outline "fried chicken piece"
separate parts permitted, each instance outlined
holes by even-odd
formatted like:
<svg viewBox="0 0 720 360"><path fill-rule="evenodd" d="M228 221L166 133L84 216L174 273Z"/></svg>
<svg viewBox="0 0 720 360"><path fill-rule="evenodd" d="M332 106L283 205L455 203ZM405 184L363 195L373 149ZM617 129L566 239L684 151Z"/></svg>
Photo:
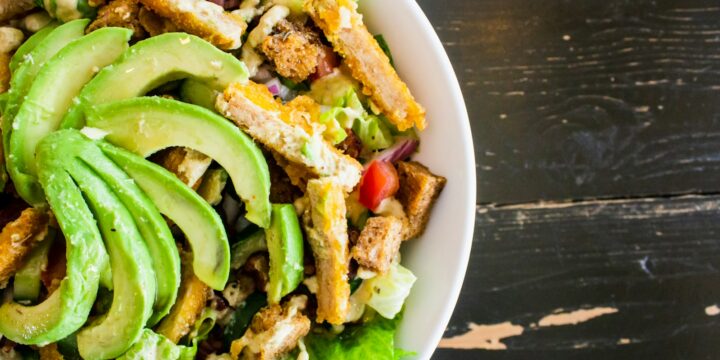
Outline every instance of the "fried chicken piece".
<svg viewBox="0 0 720 360"><path fill-rule="evenodd" d="M242 44L241 38L248 25L240 17L226 12L221 6L205 0L140 0L142 4L146 6L155 13L171 20L181 29L187 32L201 37L224 50L231 50L239 48Z"/></svg>
<svg viewBox="0 0 720 360"><path fill-rule="evenodd" d="M47 236L50 215L45 211L40 209L28 208L21 213L20 217L6 225L0 233L0 288L4 288L7 282L22 265L25 258L36 245Z"/></svg>
<svg viewBox="0 0 720 360"><path fill-rule="evenodd" d="M406 85L400 78L387 57L363 22L362 17L357 11L357 2L352 0L305 0L304 5L305 10L322 30L337 52L344 57L346 63L351 70L354 78L359 79L364 86L363 92L372 98L373 102L380 107L390 120L401 132L415 126L422 131L425 127L425 110L417 103Z"/></svg>
<svg viewBox="0 0 720 360"><path fill-rule="evenodd" d="M177 176L181 181L196 190L200 186L202 178L210 166L212 162L211 158L197 151L188 148L178 147L174 147L163 151L157 155L153 156L153 160Z"/></svg>
<svg viewBox="0 0 720 360"><path fill-rule="evenodd" d="M64 358L62 354L58 350L57 343L52 343L38 348L39 358L41 360L63 360Z"/></svg>
<svg viewBox="0 0 720 360"><path fill-rule="evenodd" d="M259 311L253 318L250 326L242 338L232 342L230 351L232 359L251 359L272 360L279 359L285 354L297 347L299 340L309 333L311 323L309 318L302 313L308 302L307 296L299 295L293 297L281 306L277 304L266 307Z"/></svg>
<svg viewBox="0 0 720 360"><path fill-rule="evenodd" d="M133 31L133 37L136 41L144 38L148 35L140 22L139 16L141 7L138 0L113 0L99 9L97 17L88 27L85 32L89 33L100 28L109 27L122 27L127 28Z"/></svg>
<svg viewBox="0 0 720 360"><path fill-rule="evenodd" d="M266 37L260 46L261 51L274 65L279 74L296 82L302 82L315 72L318 64L318 58L321 49L321 45L318 34L314 33L308 28L301 24L284 20L278 23L275 28L276 33Z"/></svg>
<svg viewBox="0 0 720 360"><path fill-rule="evenodd" d="M310 209L303 215L303 221L315 260L316 274L319 284L317 295L318 306L316 319L318 323L325 321L335 325L344 324L349 308L349 302L350 290L348 282L349 262L349 253L347 221L346 216L345 195L341 186L332 178L322 178L308 181L307 191L310 201Z"/></svg>
<svg viewBox="0 0 720 360"><path fill-rule="evenodd" d="M249 82L245 85L236 83L226 89L223 96L219 97L216 106L219 112L236 123L240 128L266 147L279 154L289 162L300 165L315 177L333 176L336 182L342 185L346 191L351 191L360 180L363 168L361 164L354 159L341 153L331 145L323 140L320 134L313 135L307 132L300 122L296 123L294 119L303 118L302 111L276 102L269 90L263 85Z"/></svg>
<svg viewBox="0 0 720 360"><path fill-rule="evenodd" d="M4 93L8 91L10 87L11 72L9 67L11 56L9 53L0 53L0 94ZM0 151L0 155L2 155L1 150Z"/></svg>
<svg viewBox="0 0 720 360"><path fill-rule="evenodd" d="M380 274L384 274L389 270L392 263L399 252L403 237L403 222L398 218L391 216L378 216L369 218L358 239L356 244L352 250L352 257L364 268Z"/></svg>
<svg viewBox="0 0 720 360"><path fill-rule="evenodd" d="M138 20L141 25L144 29L151 37L170 32L176 32L180 30L173 22L158 15L153 12L145 7L141 7L138 16Z"/></svg>
<svg viewBox="0 0 720 360"><path fill-rule="evenodd" d="M0 1L0 23L3 23L36 7L36 4L34 0L6 0L4 1Z"/></svg>
<svg viewBox="0 0 720 360"><path fill-rule="evenodd" d="M195 276L191 265L192 257L190 253L186 252L183 255L181 286L179 290L178 297L169 314L162 320L157 329L156 332L166 337L174 343L178 343L179 340L189 333L191 328L200 316L212 294L212 290L208 286Z"/></svg>
<svg viewBox="0 0 720 360"><path fill-rule="evenodd" d="M432 207L442 191L447 181L444 177L435 175L430 172L428 168L421 164L416 162L398 162L399 188L396 197L402 204L408 220L405 235L405 239L411 239L422 235L429 220Z"/></svg>

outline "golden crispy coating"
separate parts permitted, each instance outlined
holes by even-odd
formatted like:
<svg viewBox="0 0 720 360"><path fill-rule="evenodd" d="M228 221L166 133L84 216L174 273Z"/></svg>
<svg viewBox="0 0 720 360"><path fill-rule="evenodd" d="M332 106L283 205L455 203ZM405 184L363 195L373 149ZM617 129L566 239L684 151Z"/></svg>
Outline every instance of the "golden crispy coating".
<svg viewBox="0 0 720 360"><path fill-rule="evenodd" d="M277 24L275 28L276 33L265 38L260 46L260 50L275 66L277 72L282 76L297 82L303 81L315 72L318 62L318 56L320 55L321 47L318 35L306 27L301 24L292 23L284 20Z"/></svg>
<svg viewBox="0 0 720 360"><path fill-rule="evenodd" d="M180 30L173 22L168 19L162 17L149 10L145 7L141 7L138 16L138 20L141 25L146 32L151 36L155 36L169 32L176 32Z"/></svg>
<svg viewBox="0 0 720 360"><path fill-rule="evenodd" d="M331 178L323 178L308 181L307 194L310 200L310 209L303 215L303 220L307 234L315 259L316 272L318 283L317 299L318 303L317 318L318 323L326 321L332 324L339 325L344 323L349 309L349 302L350 290L348 282L349 262L348 235L346 214L345 195L342 188Z"/></svg>
<svg viewBox="0 0 720 360"><path fill-rule="evenodd" d="M11 55L7 53L0 53L0 94L9 91L9 86L11 75L10 69L9 68L9 64L11 59Z"/></svg>
<svg viewBox="0 0 720 360"><path fill-rule="evenodd" d="M157 163L176 175L181 181L196 190L200 186L203 175L205 174L212 162L212 159L197 151L187 148L176 147L165 150L153 158Z"/></svg>
<svg viewBox="0 0 720 360"><path fill-rule="evenodd" d="M62 354L58 350L56 342L39 348L38 347L39 357L40 360L63 360L64 358Z"/></svg>
<svg viewBox="0 0 720 360"><path fill-rule="evenodd" d="M247 25L240 16L225 12L222 7L205 0L139 0L146 6L158 15L170 19L181 29L187 32L201 37L224 50L231 50L239 48L242 44L241 39Z"/></svg>
<svg viewBox="0 0 720 360"><path fill-rule="evenodd" d="M0 287L4 286L7 281L18 269L26 256L47 234L50 217L46 211L33 208L28 208L22 212L19 218L5 226L0 234Z"/></svg>
<svg viewBox="0 0 720 360"><path fill-rule="evenodd" d="M189 253L183 253L183 269L181 283L177 300L170 312L161 322L156 331L170 340L176 343L183 337L188 334L191 328L201 314L205 307L208 300L212 294L212 290L207 285L197 278L193 272Z"/></svg>
<svg viewBox="0 0 720 360"><path fill-rule="evenodd" d="M328 39L333 45L335 50L343 56L354 77L364 85L364 93L372 98L373 102L380 107L390 120L401 132L415 126L422 131L425 127L425 110L417 103L406 85L399 77L389 60L372 35L363 23L362 17L357 11L357 3L353 0L304 0L304 7L314 21L323 31Z"/></svg>
<svg viewBox="0 0 720 360"><path fill-rule="evenodd" d="M251 359L274 360L279 358L296 347L299 340L309 333L311 323L309 319L300 312L306 308L307 298L304 294L293 297L282 305L276 304L264 308L254 316L250 326L242 338L232 342L231 349L231 358L236 359Z"/></svg>
<svg viewBox="0 0 720 360"><path fill-rule="evenodd" d="M398 173L400 180L400 186L396 197L402 204L408 219L407 226L405 233L405 239L411 239L420 236L424 231L430 216L431 211L434 204L444 187L447 181L444 177L435 175L430 172L428 168L416 162L400 162L398 165Z"/></svg>
<svg viewBox="0 0 720 360"><path fill-rule="evenodd" d="M133 30L133 38L137 40L145 38L147 34L143 27L140 25L139 15L141 7L138 0L113 0L98 10L98 14L96 18L88 27L85 31L88 33L101 28L108 27L123 27Z"/></svg>
<svg viewBox="0 0 720 360"><path fill-rule="evenodd" d="M357 261L359 265L369 270L382 274L387 272L398 253L403 239L403 222L398 218L391 216L379 216L368 219L368 220L352 250L352 257Z"/></svg>

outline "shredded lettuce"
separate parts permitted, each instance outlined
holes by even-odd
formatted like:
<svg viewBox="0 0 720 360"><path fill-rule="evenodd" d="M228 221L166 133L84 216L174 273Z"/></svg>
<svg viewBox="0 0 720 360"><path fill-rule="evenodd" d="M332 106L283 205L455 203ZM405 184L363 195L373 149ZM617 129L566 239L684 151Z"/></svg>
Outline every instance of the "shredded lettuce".
<svg viewBox="0 0 720 360"><path fill-rule="evenodd" d="M145 329L141 335L140 339L124 354L117 360L151 360L155 359L172 360L187 360L194 359L197 350L196 343L191 347L180 346L175 344L163 336L156 333L149 329Z"/></svg>
<svg viewBox="0 0 720 360"><path fill-rule="evenodd" d="M352 129L356 136L359 138L363 145L367 150L374 151L385 149L393 145L395 140L389 127L379 116L373 115L366 115L365 117L356 119Z"/></svg>
<svg viewBox="0 0 720 360"><path fill-rule="evenodd" d="M359 297L364 303L372 308L385 318L390 319L395 318L397 314L401 311L405 301L410 292L412 287L417 279L411 271L395 262L386 274L376 276L363 282L361 286L353 296Z"/></svg>
<svg viewBox="0 0 720 360"><path fill-rule="evenodd" d="M348 325L342 333L335 335L331 331L315 330L306 337L304 341L310 359L357 360L396 360L412 354L403 350L396 348L394 339L401 316L399 315L391 320L377 315L362 324Z"/></svg>

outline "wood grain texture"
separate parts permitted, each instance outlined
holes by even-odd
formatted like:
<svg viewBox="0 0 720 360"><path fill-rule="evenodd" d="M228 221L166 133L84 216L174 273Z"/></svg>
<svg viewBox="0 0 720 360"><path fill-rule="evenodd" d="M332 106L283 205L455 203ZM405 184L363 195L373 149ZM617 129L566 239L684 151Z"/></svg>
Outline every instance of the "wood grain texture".
<svg viewBox="0 0 720 360"><path fill-rule="evenodd" d="M720 304L720 241L718 237L720 230L720 196L684 197L511 206L478 208L474 249L461 299L445 338L467 333L469 324L495 324L508 321L524 328L523 335L501 339L508 349L503 351L454 350L439 349L436 359L593 358L678 358L695 359L716 358L720 350L720 316L709 316L705 309ZM540 319L559 311L565 312L599 307L618 309L616 313L610 313L587 320L576 325L544 327Z"/></svg>
<svg viewBox="0 0 720 360"><path fill-rule="evenodd" d="M460 78L470 113L476 148L479 201L483 203L518 203L543 199L567 199L717 192L720 188L720 119L720 7L716 1L704 0L605 0L551 0L535 1L513 0L475 0L449 1L419 0L443 41Z"/></svg>

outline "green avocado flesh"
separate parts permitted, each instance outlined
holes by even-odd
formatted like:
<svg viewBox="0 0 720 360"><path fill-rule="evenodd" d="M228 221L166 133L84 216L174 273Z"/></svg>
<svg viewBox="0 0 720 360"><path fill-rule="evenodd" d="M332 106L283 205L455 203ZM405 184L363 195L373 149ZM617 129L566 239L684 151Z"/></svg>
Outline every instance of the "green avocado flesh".
<svg viewBox="0 0 720 360"><path fill-rule="evenodd" d="M77 103L70 111L63 122L63 127L82 127L83 123L85 103L90 106L141 96L167 82L187 78L191 78L206 84L215 90L222 91L231 83L248 81L248 74L246 66L233 56L223 52L207 42L195 36L182 33L168 33L144 40L131 47L116 63L103 69L83 90L78 97Z"/></svg>
<svg viewBox="0 0 720 360"><path fill-rule="evenodd" d="M82 136L78 131L66 131L65 137L79 143L85 143L84 150L80 157L113 191L132 215L152 258L153 271L157 281L157 295L154 306L154 313L148 322L148 326L153 326L169 312L176 299L180 282L180 257L173 237L167 224L152 201L124 171L104 154L92 141Z"/></svg>
<svg viewBox="0 0 720 360"><path fill-rule="evenodd" d="M11 340L23 344L43 345L63 339L78 330L86 321L96 297L99 285L100 272L108 261L108 256L105 250L100 232L97 227L93 214L86 204L82 193L66 169L79 165L74 157L67 155L73 152L70 148L60 153L54 143L46 143L38 147L39 179L45 191L50 207L53 211L66 240L67 275L61 282L59 288L40 304L26 307L13 302L8 302L0 306L0 333Z"/></svg>
<svg viewBox="0 0 720 360"><path fill-rule="evenodd" d="M16 272L13 282L13 298L17 301L21 300L36 301L40 294L41 284L41 273L46 266L50 249L55 237L55 229L49 228L46 237L31 251L22 267Z"/></svg>
<svg viewBox="0 0 720 360"><path fill-rule="evenodd" d="M269 200L270 182L268 167L261 151L250 138L234 125L218 115L200 107L162 98L136 98L98 106L89 111L88 126L100 129L108 133L106 139L111 143L129 150L141 156L146 157L162 149L174 146L182 146L196 150L214 159L229 173L237 193L245 203L247 211L246 219L266 229L270 224L270 214L271 208Z"/></svg>
<svg viewBox="0 0 720 360"><path fill-rule="evenodd" d="M17 68L12 74L8 96L1 123L3 151L4 158L0 162L0 171L2 173L10 157L9 147L13 121L36 77L44 64L69 43L83 36L88 20L76 20L58 27L53 30L28 53L24 55ZM42 190L32 189L28 192L35 193ZM44 199L31 199L43 203ZM30 203L34 205L35 201Z"/></svg>
<svg viewBox="0 0 720 360"><path fill-rule="evenodd" d="M266 231L266 240L270 258L269 282L268 287L268 302L272 304L278 304L282 297L293 291L299 285L303 278L303 239L296 211L292 204L272 205L272 216L271 225Z"/></svg>
<svg viewBox="0 0 720 360"><path fill-rule="evenodd" d="M193 258L193 270L197 277L211 287L217 290L223 290L229 277L230 255L229 244L222 221L214 209L195 192L167 170L146 160L139 156L104 142L97 143L105 154L121 167L149 197L161 212L178 225L185 235L192 248Z"/></svg>
<svg viewBox="0 0 720 360"><path fill-rule="evenodd" d="M129 211L101 178L83 163L69 170L86 196L96 217L104 238L106 247L109 254L114 284L113 298L111 307L107 314L94 323L83 329L77 334L78 348L82 357L86 359L110 359L121 355L138 339L147 321L151 315L156 293L156 283L152 269L152 261L138 229Z"/></svg>
<svg viewBox="0 0 720 360"><path fill-rule="evenodd" d="M181 99L185 102L200 106L209 110L215 112L215 104L217 97L220 93L220 92L201 82L191 79L189 79L184 81L181 87Z"/></svg>
<svg viewBox="0 0 720 360"><path fill-rule="evenodd" d="M11 73L15 72L25 58L25 56L37 47L58 25L57 23L53 22L34 34L30 37L16 50L11 59L9 66Z"/></svg>
<svg viewBox="0 0 720 360"><path fill-rule="evenodd" d="M13 121L10 139L7 167L16 189L23 199L32 204L40 204L44 202L44 196L36 177L35 149L38 143L44 136L57 129L74 98L99 69L111 63L123 53L132 34L132 30L121 28L103 28L70 43L56 54L41 69ZM62 89L62 91L53 91L48 89Z"/></svg>

